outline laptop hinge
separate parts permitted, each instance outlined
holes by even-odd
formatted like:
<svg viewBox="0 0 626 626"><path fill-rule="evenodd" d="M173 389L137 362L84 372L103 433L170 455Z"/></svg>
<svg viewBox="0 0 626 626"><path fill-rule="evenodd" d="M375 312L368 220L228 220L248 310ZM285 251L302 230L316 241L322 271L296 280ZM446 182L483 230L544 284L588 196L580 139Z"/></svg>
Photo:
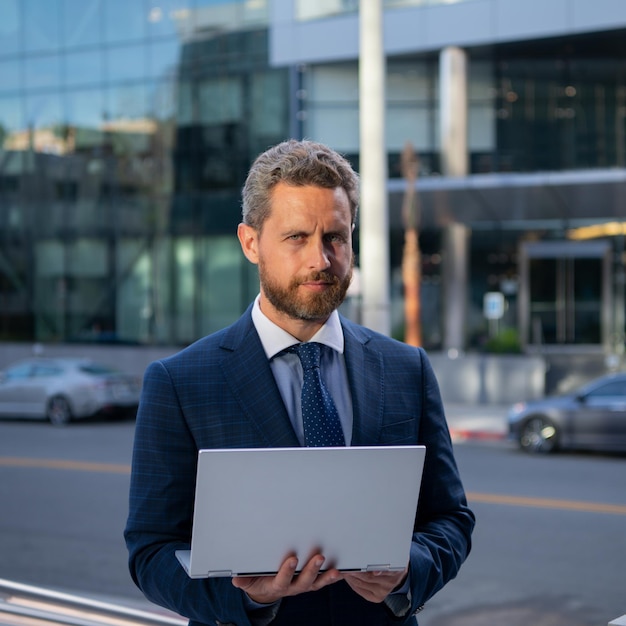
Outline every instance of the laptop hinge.
<svg viewBox="0 0 626 626"><path fill-rule="evenodd" d="M233 573L232 570L214 570L208 572L208 577L231 577Z"/></svg>
<svg viewBox="0 0 626 626"><path fill-rule="evenodd" d="M378 564L374 565L369 565L367 566L365 571L371 572L372 571L383 571L390 570L391 568L390 564Z"/></svg>

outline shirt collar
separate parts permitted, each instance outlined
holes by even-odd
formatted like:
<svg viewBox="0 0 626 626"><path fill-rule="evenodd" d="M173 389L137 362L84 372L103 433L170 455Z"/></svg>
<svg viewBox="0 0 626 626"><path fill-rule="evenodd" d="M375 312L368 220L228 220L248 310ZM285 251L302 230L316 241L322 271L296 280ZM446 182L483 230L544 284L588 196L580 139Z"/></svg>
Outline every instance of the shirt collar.
<svg viewBox="0 0 626 626"><path fill-rule="evenodd" d="M262 312L259 304L260 294L255 299L252 311L252 319L268 359L270 359L283 350L298 343L297 339L274 323ZM324 344L341 354L344 350L344 338L338 312L334 310L326 322L310 340Z"/></svg>

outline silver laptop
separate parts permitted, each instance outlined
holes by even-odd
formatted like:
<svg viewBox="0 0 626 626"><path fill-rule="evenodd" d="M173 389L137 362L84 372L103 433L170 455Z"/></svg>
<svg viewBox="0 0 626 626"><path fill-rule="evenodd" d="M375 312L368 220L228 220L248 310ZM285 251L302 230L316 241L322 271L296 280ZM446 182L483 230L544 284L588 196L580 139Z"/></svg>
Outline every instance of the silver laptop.
<svg viewBox="0 0 626 626"><path fill-rule="evenodd" d="M318 551L326 557L323 569L333 567L347 571L403 570L408 562L425 454L425 446L330 447L235 449L209 449L199 451L191 550L178 550L176 556L191 578L274 574L287 556L294 554L298 557L298 570Z"/></svg>

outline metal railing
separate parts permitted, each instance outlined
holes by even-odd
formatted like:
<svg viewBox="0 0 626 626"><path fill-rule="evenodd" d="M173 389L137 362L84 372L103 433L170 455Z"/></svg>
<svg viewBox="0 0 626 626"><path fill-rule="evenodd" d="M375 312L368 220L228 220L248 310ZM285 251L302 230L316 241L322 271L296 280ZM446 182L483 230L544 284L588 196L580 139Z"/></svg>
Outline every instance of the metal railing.
<svg viewBox="0 0 626 626"><path fill-rule="evenodd" d="M79 626L184 626L188 621L179 616L131 608L116 604L96 600L19 583L0 578L0 626L52 626L56 625Z"/></svg>

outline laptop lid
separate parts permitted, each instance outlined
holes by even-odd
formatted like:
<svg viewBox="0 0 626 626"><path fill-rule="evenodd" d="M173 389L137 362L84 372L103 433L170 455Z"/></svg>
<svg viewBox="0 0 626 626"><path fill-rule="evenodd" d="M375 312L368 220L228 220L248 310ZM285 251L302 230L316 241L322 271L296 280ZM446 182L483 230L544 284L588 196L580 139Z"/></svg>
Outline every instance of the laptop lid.
<svg viewBox="0 0 626 626"><path fill-rule="evenodd" d="M425 446L384 446L380 447L317 447L238 449L208 449L199 451L191 550L177 551L176 555L191 578L274 574L287 556L294 554L298 557L298 570L318 551L326 557L324 568L335 567L341 570L363 571L376 570L403 570L408 562L425 454Z"/></svg>

